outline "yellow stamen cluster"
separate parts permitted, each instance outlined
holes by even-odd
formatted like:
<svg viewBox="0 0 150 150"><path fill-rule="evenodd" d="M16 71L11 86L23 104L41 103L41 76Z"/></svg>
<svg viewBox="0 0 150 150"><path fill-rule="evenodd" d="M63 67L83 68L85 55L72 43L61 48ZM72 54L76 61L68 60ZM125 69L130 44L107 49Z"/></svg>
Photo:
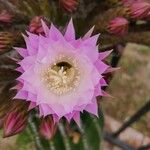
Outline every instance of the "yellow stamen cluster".
<svg viewBox="0 0 150 150"><path fill-rule="evenodd" d="M54 93L54 94L61 95L71 91L75 90L78 85L79 85L80 75L79 68L76 66L78 66L77 62L69 57L70 58L66 58L63 56L59 57L59 59L57 59L57 62L53 63L51 66L46 69L45 69L43 74L42 79L46 85L48 89Z"/></svg>

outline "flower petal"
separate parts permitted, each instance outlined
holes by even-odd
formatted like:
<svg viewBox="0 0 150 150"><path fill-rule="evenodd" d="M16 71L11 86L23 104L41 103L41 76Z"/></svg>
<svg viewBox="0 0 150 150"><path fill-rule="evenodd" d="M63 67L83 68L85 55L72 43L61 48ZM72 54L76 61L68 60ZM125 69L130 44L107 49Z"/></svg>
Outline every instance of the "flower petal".
<svg viewBox="0 0 150 150"><path fill-rule="evenodd" d="M85 40L91 37L92 34L95 27L94 25L84 36L82 39Z"/></svg>
<svg viewBox="0 0 150 150"><path fill-rule="evenodd" d="M67 41L75 40L75 31L72 19L70 19L70 21L66 29L65 35L64 36Z"/></svg>
<svg viewBox="0 0 150 150"><path fill-rule="evenodd" d="M41 19L42 26L45 34L48 38L49 35L49 29L45 22Z"/></svg>

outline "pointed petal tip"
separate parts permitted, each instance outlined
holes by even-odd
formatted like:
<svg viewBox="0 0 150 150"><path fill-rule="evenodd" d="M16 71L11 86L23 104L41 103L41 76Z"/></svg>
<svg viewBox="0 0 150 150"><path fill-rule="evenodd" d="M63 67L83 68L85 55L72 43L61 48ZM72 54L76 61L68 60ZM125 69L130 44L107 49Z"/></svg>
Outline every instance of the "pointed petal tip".
<svg viewBox="0 0 150 150"><path fill-rule="evenodd" d="M109 94L103 90L102 91L102 96L105 97L111 98L114 99L115 97Z"/></svg>
<svg viewBox="0 0 150 150"><path fill-rule="evenodd" d="M107 57L112 53L113 49L110 50L106 51L104 51L99 53L99 59L102 60L106 58Z"/></svg>
<svg viewBox="0 0 150 150"><path fill-rule="evenodd" d="M104 73L104 74L111 73L113 72L122 70L122 68L121 67L117 67L115 68L109 67Z"/></svg>
<svg viewBox="0 0 150 150"><path fill-rule="evenodd" d="M66 31L64 37L68 40L75 40L75 31L73 21L73 19L71 18L67 26Z"/></svg>
<svg viewBox="0 0 150 150"><path fill-rule="evenodd" d="M27 42L28 36L24 35L26 34L21 33L21 34L26 42Z"/></svg>
<svg viewBox="0 0 150 150"><path fill-rule="evenodd" d="M76 113L75 115L74 113L73 119L78 126L80 129L81 127L81 122L80 117L80 113Z"/></svg>
<svg viewBox="0 0 150 150"><path fill-rule="evenodd" d="M41 19L41 21L42 27L46 36L49 36L49 28L43 19Z"/></svg>
<svg viewBox="0 0 150 150"><path fill-rule="evenodd" d="M94 30L95 26L95 24L84 36L82 39L85 40L91 37L92 34Z"/></svg>

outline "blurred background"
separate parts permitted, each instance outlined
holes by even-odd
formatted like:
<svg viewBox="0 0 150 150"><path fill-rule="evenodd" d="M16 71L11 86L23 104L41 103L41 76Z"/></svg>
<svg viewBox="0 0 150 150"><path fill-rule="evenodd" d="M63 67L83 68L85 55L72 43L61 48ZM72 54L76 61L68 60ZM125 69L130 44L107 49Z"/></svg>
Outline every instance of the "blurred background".
<svg viewBox="0 0 150 150"><path fill-rule="evenodd" d="M94 34L101 33L98 43L99 45L99 51L104 51L113 49L113 53L105 62L111 65L114 69L106 74L106 79L109 85L105 90L110 94L108 97L103 98L99 98L101 112L100 113L100 117L101 118L98 124L93 118L93 124L90 124L87 117L87 124L89 123L89 127L85 127L85 131L78 131L74 126L72 130L68 130L66 134L59 135L53 138L64 141L64 145L67 143L65 139L70 140L74 145L78 145L73 148L70 146L56 148L59 142L51 142L43 141L41 147L37 146L40 138L37 131L33 132L28 128L20 134L6 138L2 138L3 134L3 129L0 130L0 150L13 150L50 149L55 150L59 149L63 150L80 149L95 150L99 149L104 150L135 150L150 149L150 74L150 0L31 0L0 0L0 127L2 127L5 119L5 117L9 110L12 102L10 100L13 94L10 90L18 74L14 69L16 65L12 58L18 57L13 47L25 45L23 41L22 34L27 30L36 34L43 34L43 30L41 26L41 19L43 19L48 26L52 22L64 33L64 28L72 16L74 22L77 38L84 34L93 26L95 25ZM117 132L123 125L123 131ZM84 146L79 145L81 139ZM95 132L100 135L94 137ZM93 146L91 141L94 141L95 146ZM33 119L29 118L29 122ZM92 128L96 125L96 129ZM91 144L91 148L87 146Z"/></svg>

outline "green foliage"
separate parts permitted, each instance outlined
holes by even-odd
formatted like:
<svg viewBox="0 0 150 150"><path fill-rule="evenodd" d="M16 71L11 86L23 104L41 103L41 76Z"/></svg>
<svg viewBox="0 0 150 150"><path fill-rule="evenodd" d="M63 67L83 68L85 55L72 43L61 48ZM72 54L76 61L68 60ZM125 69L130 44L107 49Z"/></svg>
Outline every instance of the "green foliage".
<svg viewBox="0 0 150 150"><path fill-rule="evenodd" d="M28 127L25 131L18 135L16 143L17 147L18 145L18 150L24 150L31 149L32 145L31 147L32 141L31 143L32 139L30 135L29 137L29 132L28 134L29 130Z"/></svg>
<svg viewBox="0 0 150 150"><path fill-rule="evenodd" d="M17 145L19 146L19 150L33 149L33 142L35 142L35 149L40 150L89 150L100 150L103 124L104 123L104 119L102 114L98 114L101 116L98 118L86 112L84 112L81 116L81 125L80 129L74 122L71 122L71 125L68 125L68 123L63 121L63 119L58 125L58 129L55 136L54 136L52 140L46 140L42 137L41 137L37 131L38 129L39 124L38 120L34 115L30 116L29 123L30 124L26 131L19 135L17 141Z"/></svg>

